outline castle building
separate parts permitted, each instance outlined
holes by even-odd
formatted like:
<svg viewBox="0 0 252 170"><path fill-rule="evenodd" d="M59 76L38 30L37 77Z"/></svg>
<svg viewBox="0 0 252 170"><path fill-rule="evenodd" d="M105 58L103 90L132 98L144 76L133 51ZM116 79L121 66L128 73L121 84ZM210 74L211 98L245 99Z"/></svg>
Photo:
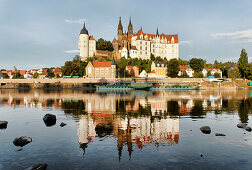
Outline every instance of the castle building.
<svg viewBox="0 0 252 170"><path fill-rule="evenodd" d="M89 36L88 31L85 26L85 22L84 25L80 33L79 38L78 44L79 56L80 56L82 61L84 61L89 57L93 57L95 52L96 52L96 40L91 36Z"/></svg>
<svg viewBox="0 0 252 170"><path fill-rule="evenodd" d="M150 59L152 53L155 57L167 58L165 59L169 60L174 58L178 59L179 53L179 47L178 34L171 35L163 34L159 34L158 28L155 34L143 33L142 28L135 33L133 33L133 26L131 22L131 17L130 19L128 27L128 31L127 33L123 33L123 28L120 16L119 21L117 35L117 41L114 37L114 39L112 43L114 48L114 55L118 59L119 59L126 56L125 54L125 50L121 50L125 47L127 51L127 57L133 58Z"/></svg>

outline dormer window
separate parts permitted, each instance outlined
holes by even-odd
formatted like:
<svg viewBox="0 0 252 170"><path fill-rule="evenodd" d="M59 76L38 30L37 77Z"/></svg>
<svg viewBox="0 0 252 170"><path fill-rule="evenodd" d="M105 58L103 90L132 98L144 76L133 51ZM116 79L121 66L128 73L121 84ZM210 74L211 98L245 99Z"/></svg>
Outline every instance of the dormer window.
<svg viewBox="0 0 252 170"><path fill-rule="evenodd" d="M143 39L143 35L140 35L140 39Z"/></svg>
<svg viewBox="0 0 252 170"><path fill-rule="evenodd" d="M172 36L171 43L174 43L174 38Z"/></svg>
<svg viewBox="0 0 252 170"><path fill-rule="evenodd" d="M157 64L157 68L158 67L161 65Z"/></svg>
<svg viewBox="0 0 252 170"><path fill-rule="evenodd" d="M164 64L162 64L162 67L164 67Z"/></svg>

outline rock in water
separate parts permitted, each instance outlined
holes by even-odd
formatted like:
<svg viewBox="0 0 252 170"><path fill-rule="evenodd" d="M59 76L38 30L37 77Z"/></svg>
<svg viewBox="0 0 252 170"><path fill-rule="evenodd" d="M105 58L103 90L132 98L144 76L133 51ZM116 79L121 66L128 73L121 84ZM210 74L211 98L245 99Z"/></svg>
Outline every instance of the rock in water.
<svg viewBox="0 0 252 170"><path fill-rule="evenodd" d="M67 124L66 125L63 121L60 125L62 127L66 126Z"/></svg>
<svg viewBox="0 0 252 170"><path fill-rule="evenodd" d="M46 114L43 118L43 120L47 127L48 125L48 127L51 126L52 126L56 124L56 116L51 114Z"/></svg>
<svg viewBox="0 0 252 170"><path fill-rule="evenodd" d="M16 146L22 147L26 145L31 142L32 142L32 138L30 137L24 136L20 136L22 137L16 138L14 139L13 144Z"/></svg>
<svg viewBox="0 0 252 170"><path fill-rule="evenodd" d="M47 166L47 164L37 164L33 166L27 169L31 170L46 170Z"/></svg>
<svg viewBox="0 0 252 170"><path fill-rule="evenodd" d="M252 131L252 128L248 126L246 126L245 129L246 130L250 132Z"/></svg>
<svg viewBox="0 0 252 170"><path fill-rule="evenodd" d="M240 128L245 128L246 126L246 124L244 123L241 123L237 124L237 127Z"/></svg>
<svg viewBox="0 0 252 170"><path fill-rule="evenodd" d="M211 132L211 130L209 126L204 126L199 129L203 132L202 133L206 134L210 134Z"/></svg>
<svg viewBox="0 0 252 170"><path fill-rule="evenodd" d="M215 133L215 136L227 136L225 134L219 133Z"/></svg>
<svg viewBox="0 0 252 170"><path fill-rule="evenodd" d="M7 127L8 122L6 121L0 121L0 129L6 129Z"/></svg>

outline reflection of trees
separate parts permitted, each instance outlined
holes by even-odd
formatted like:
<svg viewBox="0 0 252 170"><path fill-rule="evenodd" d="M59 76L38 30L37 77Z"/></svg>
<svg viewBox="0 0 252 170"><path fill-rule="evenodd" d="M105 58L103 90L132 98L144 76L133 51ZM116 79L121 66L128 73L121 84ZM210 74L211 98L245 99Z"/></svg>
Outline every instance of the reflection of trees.
<svg viewBox="0 0 252 170"><path fill-rule="evenodd" d="M63 102L62 103L62 108L64 111L64 113L73 114L81 114L86 113L85 110L85 103L81 100L73 100L69 101L67 100Z"/></svg>
<svg viewBox="0 0 252 170"><path fill-rule="evenodd" d="M96 133L97 134L99 138L103 138L104 137L112 134L113 130L113 125L96 125L95 129Z"/></svg>
<svg viewBox="0 0 252 170"><path fill-rule="evenodd" d="M249 119L248 120L248 116L250 109L250 100L241 100L240 104L238 108L238 114L240 118L240 121L243 123L247 123Z"/></svg>
<svg viewBox="0 0 252 170"><path fill-rule="evenodd" d="M170 116L179 116L179 109L180 109L179 105L177 101L168 101L167 104L167 111Z"/></svg>
<svg viewBox="0 0 252 170"><path fill-rule="evenodd" d="M196 100L194 103L194 105L190 113L191 116L196 117L202 117L202 116L204 113L203 104L202 106L203 102L202 101Z"/></svg>

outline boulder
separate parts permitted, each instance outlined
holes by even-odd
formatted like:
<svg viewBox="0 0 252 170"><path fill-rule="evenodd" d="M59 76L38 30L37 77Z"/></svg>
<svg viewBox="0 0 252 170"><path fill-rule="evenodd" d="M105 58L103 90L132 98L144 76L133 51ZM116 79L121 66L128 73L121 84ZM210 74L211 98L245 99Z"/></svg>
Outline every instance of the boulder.
<svg viewBox="0 0 252 170"><path fill-rule="evenodd" d="M248 126L246 126L245 129L246 130L250 132L252 131L252 128Z"/></svg>
<svg viewBox="0 0 252 170"><path fill-rule="evenodd" d="M215 133L215 136L227 136L225 134L219 133Z"/></svg>
<svg viewBox="0 0 252 170"><path fill-rule="evenodd" d="M211 130L209 126L204 126L199 129L203 132L202 133L206 134L210 134L211 132Z"/></svg>
<svg viewBox="0 0 252 170"><path fill-rule="evenodd" d="M245 128L246 126L246 124L244 123L241 123L237 124L237 127L240 128Z"/></svg>
<svg viewBox="0 0 252 170"><path fill-rule="evenodd" d="M46 170L47 166L47 164L37 164L33 166L27 169L34 170Z"/></svg>
<svg viewBox="0 0 252 170"><path fill-rule="evenodd" d="M52 126L56 124L56 116L51 114L46 114L43 118L43 120L47 127L48 125L48 127L51 126Z"/></svg>
<svg viewBox="0 0 252 170"><path fill-rule="evenodd" d="M32 142L32 138L30 137L24 136L20 136L22 137L16 138L14 139L13 144L16 146L22 147L26 145L31 142Z"/></svg>
<svg viewBox="0 0 252 170"><path fill-rule="evenodd" d="M62 127L66 126L67 124L66 125L63 121L60 125Z"/></svg>
<svg viewBox="0 0 252 170"><path fill-rule="evenodd" d="M7 127L8 122L6 121L0 121L0 129L6 129Z"/></svg>

